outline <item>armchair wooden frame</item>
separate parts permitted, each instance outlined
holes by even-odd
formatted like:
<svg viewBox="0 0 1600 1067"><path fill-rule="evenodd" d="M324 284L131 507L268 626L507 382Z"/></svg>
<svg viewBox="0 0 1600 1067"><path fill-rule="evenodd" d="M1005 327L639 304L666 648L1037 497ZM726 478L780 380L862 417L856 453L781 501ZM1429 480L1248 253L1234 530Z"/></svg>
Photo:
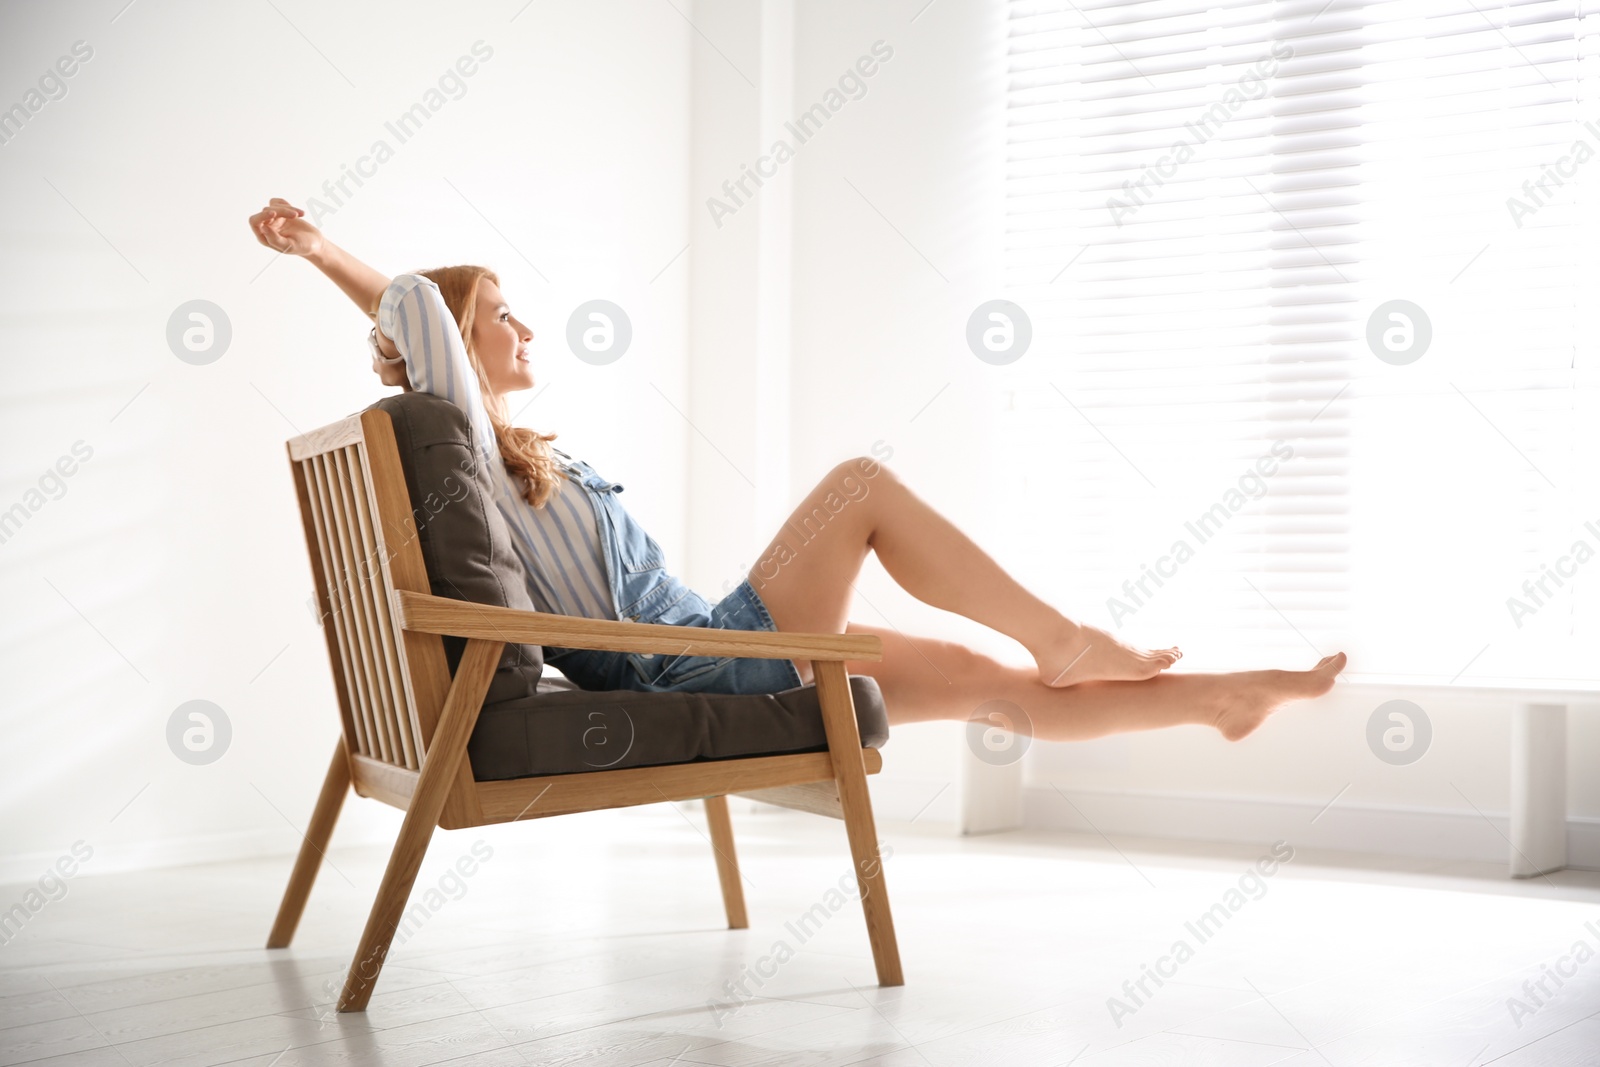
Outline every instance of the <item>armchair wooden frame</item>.
<svg viewBox="0 0 1600 1067"><path fill-rule="evenodd" d="M726 798L733 793L843 819L880 986L904 982L865 776L882 768L878 752L862 748L844 662L882 658L877 636L750 632L586 619L477 604L432 596L392 425L386 412L371 409L287 442L343 728L266 946L284 948L292 939L348 790L406 812L339 1000L339 1012L365 1010L435 828L454 829L625 806L703 798L729 927L748 927ZM828 751L477 782L464 754L506 642L633 652L809 659L814 668ZM465 649L452 679L441 635L466 638Z"/></svg>

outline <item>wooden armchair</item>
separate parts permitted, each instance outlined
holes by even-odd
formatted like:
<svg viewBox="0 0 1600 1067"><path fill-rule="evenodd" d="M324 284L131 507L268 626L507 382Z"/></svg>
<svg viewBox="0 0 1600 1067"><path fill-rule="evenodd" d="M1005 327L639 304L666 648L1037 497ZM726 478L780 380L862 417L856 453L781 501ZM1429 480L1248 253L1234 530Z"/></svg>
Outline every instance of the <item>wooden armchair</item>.
<svg viewBox="0 0 1600 1067"><path fill-rule="evenodd" d="M287 442L343 728L266 946L286 948L293 936L348 789L404 810L405 816L337 1005L340 1012L365 1010L435 827L454 829L616 807L704 798L729 928L748 926L725 796L739 794L844 819L879 984L900 985L903 981L866 778L882 766L878 751L863 748L844 661L881 658L881 642L874 636L729 631L584 619L490 606L432 595L393 425L387 411L371 409ZM555 647L717 656L809 658L828 750L486 781L476 781L466 750L506 642ZM467 639L452 679L442 634ZM628 694L645 700L671 694Z"/></svg>

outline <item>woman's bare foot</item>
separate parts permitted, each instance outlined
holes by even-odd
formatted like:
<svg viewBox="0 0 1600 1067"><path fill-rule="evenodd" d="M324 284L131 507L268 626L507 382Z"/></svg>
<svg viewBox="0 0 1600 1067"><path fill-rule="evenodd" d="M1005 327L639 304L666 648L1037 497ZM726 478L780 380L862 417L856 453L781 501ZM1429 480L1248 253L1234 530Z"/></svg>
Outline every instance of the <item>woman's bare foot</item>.
<svg viewBox="0 0 1600 1067"><path fill-rule="evenodd" d="M1213 724L1228 740L1237 741L1252 733L1278 707L1290 701L1315 698L1328 692L1347 661L1346 654L1340 652L1324 658L1312 669L1303 671L1268 670L1228 673L1218 693L1219 706Z"/></svg>
<svg viewBox="0 0 1600 1067"><path fill-rule="evenodd" d="M1107 632L1092 626L1080 624L1053 644L1034 652L1040 679L1049 687L1063 687L1094 680L1137 681L1145 680L1172 666L1183 655L1176 647L1150 652L1123 643Z"/></svg>

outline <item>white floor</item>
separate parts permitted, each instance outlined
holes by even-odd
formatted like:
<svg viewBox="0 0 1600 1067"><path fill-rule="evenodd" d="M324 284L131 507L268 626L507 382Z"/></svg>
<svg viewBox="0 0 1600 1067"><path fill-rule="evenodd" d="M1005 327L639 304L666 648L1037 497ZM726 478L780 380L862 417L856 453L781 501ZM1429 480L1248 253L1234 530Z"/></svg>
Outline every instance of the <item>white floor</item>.
<svg viewBox="0 0 1600 1067"><path fill-rule="evenodd" d="M1600 1064L1600 928L1600 873L1566 872L1545 880L1509 882L1502 868L1299 852L1270 878L1252 883L1245 872L1267 849L1028 834L954 840L917 827L884 830L893 852L886 866L908 984L877 988L857 902L829 892L849 870L841 823L786 812L735 810L753 928L723 929L714 868L696 808L662 806L437 835L418 886L419 926L393 954L366 1015L334 1016L330 1005L385 860L381 849L334 849L292 950L261 949L289 864L287 858L77 878L0 952L0 1065L29 1062L143 1067L154 1064L653 1065L1113 1065ZM1161 964L1170 977L1124 991L1181 939L1193 952ZM1229 917L1203 942L1187 925L1219 902ZM466 878L448 871L473 848L493 852ZM799 917L816 906L817 927L799 931ZM1109 997L1132 1009L1114 1021ZM1558 987L1543 965L1569 972Z"/></svg>

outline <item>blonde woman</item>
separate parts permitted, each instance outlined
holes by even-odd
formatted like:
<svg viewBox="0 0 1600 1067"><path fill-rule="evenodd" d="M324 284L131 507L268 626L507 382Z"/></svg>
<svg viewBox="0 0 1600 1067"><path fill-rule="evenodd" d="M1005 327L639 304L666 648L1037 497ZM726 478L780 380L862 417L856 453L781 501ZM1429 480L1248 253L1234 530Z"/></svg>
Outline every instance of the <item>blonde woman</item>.
<svg viewBox="0 0 1600 1067"><path fill-rule="evenodd" d="M616 499L622 487L551 444L556 437L509 424L506 395L535 385L529 328L514 316L494 272L479 266L444 267L389 278L332 243L289 202L275 197L248 221L261 245L309 260L376 322L369 336L374 368L385 384L439 395L464 409L525 571L531 600L541 611L639 622L756 630L877 634L883 640L883 660L846 663L847 672L877 679L891 724L937 719L969 720L987 701L1009 700L1024 712L1016 728L1046 740L1074 740L1182 724L1204 724L1235 740L1250 734L1279 705L1327 693L1347 659L1340 652L1303 671L1266 670L1226 673L1169 673L1179 649L1143 650L1068 617L1030 592L890 470L868 455L842 461L808 492L739 587L713 604L671 575L660 548ZM545 660L583 688L716 692L776 692L812 681L808 661L638 654L547 648ZM924 602L979 622L1017 640L1034 658L1033 669L1007 665L958 644L849 621L852 587L869 550L903 589Z"/></svg>

